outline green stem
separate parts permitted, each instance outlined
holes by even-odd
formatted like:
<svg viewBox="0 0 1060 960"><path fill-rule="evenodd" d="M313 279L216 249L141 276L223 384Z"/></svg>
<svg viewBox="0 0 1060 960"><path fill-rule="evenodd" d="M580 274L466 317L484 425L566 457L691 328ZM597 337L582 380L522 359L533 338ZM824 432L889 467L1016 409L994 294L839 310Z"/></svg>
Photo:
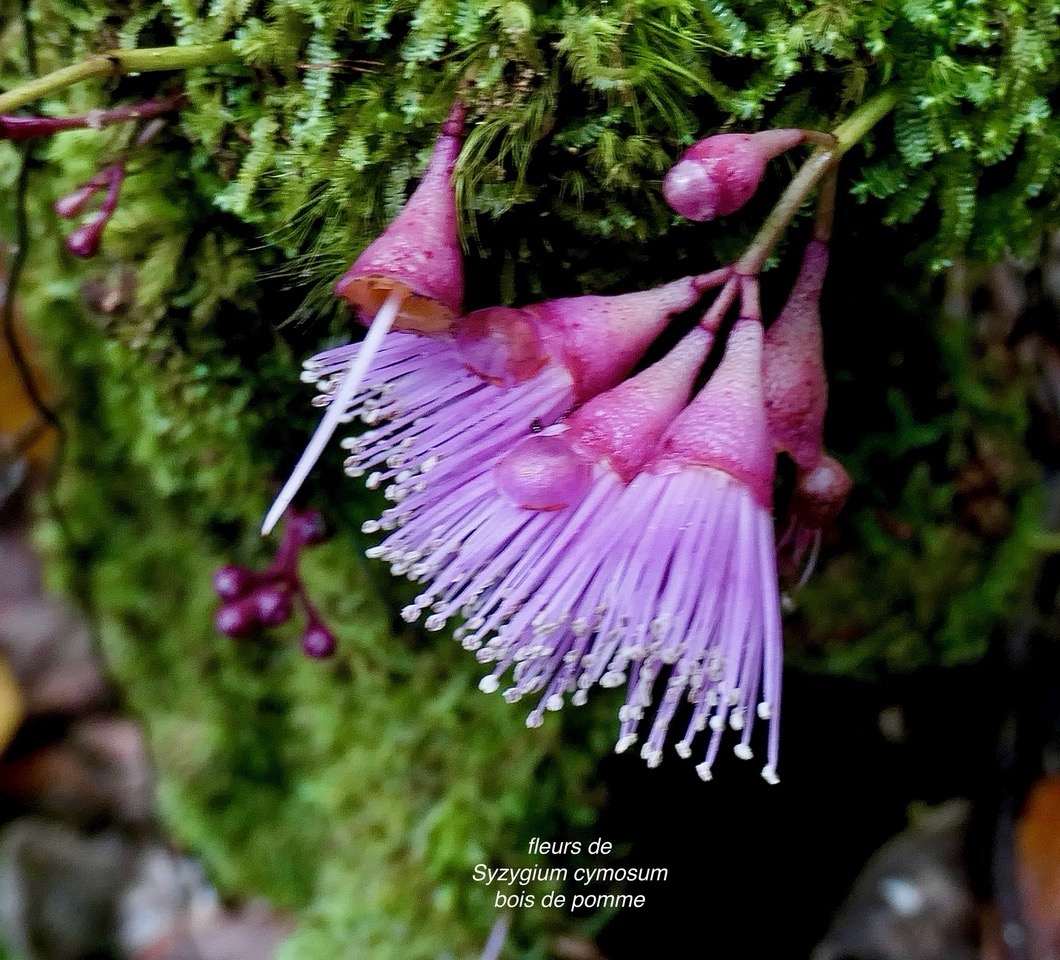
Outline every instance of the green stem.
<svg viewBox="0 0 1060 960"><path fill-rule="evenodd" d="M9 113L39 99L58 92L87 79L145 72L182 70L213 66L239 59L230 41L209 44L123 50L115 50L93 56L77 64L61 68L43 76L29 81L10 91L0 94L0 113Z"/></svg>
<svg viewBox="0 0 1060 960"><path fill-rule="evenodd" d="M758 274L778 241L795 217L808 196L823 178L834 169L841 157L858 142L897 105L899 94L895 89L889 89L882 92L861 106L833 131L834 146L816 149L799 170L766 219L750 245L735 265L738 273L751 275Z"/></svg>
<svg viewBox="0 0 1060 960"><path fill-rule="evenodd" d="M1060 553L1060 533L1049 531L1042 531L1033 535L1031 539L1031 544L1034 549L1040 552L1047 553Z"/></svg>

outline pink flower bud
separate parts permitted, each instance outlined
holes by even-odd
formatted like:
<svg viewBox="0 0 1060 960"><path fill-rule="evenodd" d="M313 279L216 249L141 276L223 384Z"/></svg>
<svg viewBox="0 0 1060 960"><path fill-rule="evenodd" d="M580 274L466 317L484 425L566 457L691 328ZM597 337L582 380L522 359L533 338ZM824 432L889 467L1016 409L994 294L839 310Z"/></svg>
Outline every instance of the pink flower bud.
<svg viewBox="0 0 1060 960"><path fill-rule="evenodd" d="M337 646L337 638L322 622L311 622L302 637L301 644L304 655L316 659L326 659L333 655Z"/></svg>
<svg viewBox="0 0 1060 960"><path fill-rule="evenodd" d="M69 219L79 214L98 191L103 188L103 184L99 184L93 180L69 194L57 199L53 205L54 213L64 219Z"/></svg>
<svg viewBox="0 0 1060 960"><path fill-rule="evenodd" d="M251 571L243 567L232 565L220 567L213 575L213 590L221 600L228 601L239 599L247 595L259 582L258 576Z"/></svg>
<svg viewBox="0 0 1060 960"><path fill-rule="evenodd" d="M293 539L299 546L314 546L324 542L327 537L327 529L323 517L319 511L311 509L304 510L293 510L288 514L287 525Z"/></svg>
<svg viewBox="0 0 1060 960"><path fill-rule="evenodd" d="M109 220L109 216L104 213L97 213L84 224L72 232L67 239L66 246L70 253L80 258L85 259L93 257L99 250L103 230Z"/></svg>
<svg viewBox="0 0 1060 960"><path fill-rule="evenodd" d="M832 457L824 455L812 469L799 470L789 510L793 519L807 527L820 530L833 522L848 498L852 487L852 481L845 469Z"/></svg>
<svg viewBox="0 0 1060 960"><path fill-rule="evenodd" d="M711 136L701 140L688 149L668 172L663 183L663 193L668 204L678 214L692 220L702 222L733 213L742 207L758 189L768 161L804 141L804 133L796 129L780 129L751 134L724 134Z"/></svg>
<svg viewBox="0 0 1060 960"><path fill-rule="evenodd" d="M255 600L252 596L243 599L227 603L220 608L215 618L215 626L218 632L233 638L244 638L252 634L260 625L258 620Z"/></svg>
<svg viewBox="0 0 1060 960"><path fill-rule="evenodd" d="M273 627L285 623L291 616L292 606L290 593L286 586L277 584L260 588L252 594L257 619L260 624L267 627Z"/></svg>

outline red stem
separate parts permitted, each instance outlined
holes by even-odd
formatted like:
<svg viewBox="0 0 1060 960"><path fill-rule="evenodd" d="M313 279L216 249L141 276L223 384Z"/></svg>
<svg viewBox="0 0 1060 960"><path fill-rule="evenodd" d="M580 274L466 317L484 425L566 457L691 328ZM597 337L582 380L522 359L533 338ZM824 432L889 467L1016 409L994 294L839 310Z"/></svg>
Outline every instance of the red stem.
<svg viewBox="0 0 1060 960"><path fill-rule="evenodd" d="M84 114L62 117L0 115L0 138L18 142L50 136L56 133L74 129L100 129L115 124L139 120L152 119L180 109L185 102L183 93L172 96L148 100L138 104L121 106L109 109L92 110Z"/></svg>

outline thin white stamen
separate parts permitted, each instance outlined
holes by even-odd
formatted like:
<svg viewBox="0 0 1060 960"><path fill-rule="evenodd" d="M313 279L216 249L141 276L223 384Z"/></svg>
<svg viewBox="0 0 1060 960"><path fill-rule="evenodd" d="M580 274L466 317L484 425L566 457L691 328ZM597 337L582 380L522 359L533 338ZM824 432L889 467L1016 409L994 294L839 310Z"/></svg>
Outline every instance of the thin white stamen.
<svg viewBox="0 0 1060 960"><path fill-rule="evenodd" d="M268 512L262 525L262 535L267 535L283 515L322 453L331 437L346 415L346 407L357 391L378 350L397 317L406 293L402 290L396 289L391 292L373 320L359 352L343 378L342 383L296 466Z"/></svg>

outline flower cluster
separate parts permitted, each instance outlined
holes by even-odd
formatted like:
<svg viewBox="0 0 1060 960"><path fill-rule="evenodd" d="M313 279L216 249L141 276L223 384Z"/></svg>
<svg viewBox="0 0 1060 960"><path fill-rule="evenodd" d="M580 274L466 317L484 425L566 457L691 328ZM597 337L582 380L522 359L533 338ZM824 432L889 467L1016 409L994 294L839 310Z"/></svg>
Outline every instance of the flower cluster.
<svg viewBox="0 0 1060 960"><path fill-rule="evenodd" d="M675 750L688 758L700 732L707 738L696 770L708 780L726 729L737 732L736 755L750 759L756 719L769 724L763 777L776 782L782 639L773 499L776 458L781 452L795 460L798 477L783 545L795 563L807 566L821 527L832 519L850 486L840 466L824 454L822 434L826 394L818 302L827 262L827 233L820 221L788 303L766 331L757 295L759 264L753 258L644 291L614 296L584 296L462 314L463 274L457 238L453 178L465 112L458 104L442 130L424 178L400 215L341 279L335 291L371 326L363 342L323 352L306 362L302 379L316 385L326 415L266 520L266 530L280 517L338 425L359 418L368 429L345 439L347 473L383 490L390 505L363 529L386 536L367 552L422 586L402 616L437 631L457 617L456 638L491 669L479 686L512 702L537 694L529 726L568 701L584 704L592 687L626 687L617 750L642 741L641 754L651 767L660 763L671 723L682 708L685 728ZM699 221L737 211L757 189L769 158L819 135L789 130L711 137L692 147L667 175L663 191L676 211ZM643 367L646 352L671 323L697 309L684 336L662 357ZM717 352L721 360L699 391L703 368Z"/></svg>
<svg viewBox="0 0 1060 960"><path fill-rule="evenodd" d="M222 602L214 622L219 632L233 638L247 637L262 628L278 626L290 620L295 600L302 606L307 623L301 642L303 652L310 657L325 658L334 654L337 640L308 598L299 574L299 562L302 549L324 542L325 536L323 517L315 510L292 510L286 516L283 537L273 562L264 571L253 571L245 567L232 565L222 567L215 572L213 580L214 591Z"/></svg>
<svg viewBox="0 0 1060 960"><path fill-rule="evenodd" d="M74 219L84 214L97 195L102 194L98 208L90 212L67 238L66 245L70 253L81 258L90 258L98 252L104 231L118 205L122 186L127 175L130 151L145 147L156 137L164 125L163 116L179 109L185 103L182 93L145 101L141 103L91 111L84 114L60 117L0 115L0 140L23 142L46 137L68 130L83 129L99 130L117 124L142 123L132 139L130 149L108 163L86 183L55 202L53 211L62 219Z"/></svg>

